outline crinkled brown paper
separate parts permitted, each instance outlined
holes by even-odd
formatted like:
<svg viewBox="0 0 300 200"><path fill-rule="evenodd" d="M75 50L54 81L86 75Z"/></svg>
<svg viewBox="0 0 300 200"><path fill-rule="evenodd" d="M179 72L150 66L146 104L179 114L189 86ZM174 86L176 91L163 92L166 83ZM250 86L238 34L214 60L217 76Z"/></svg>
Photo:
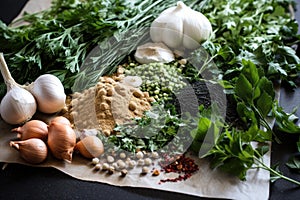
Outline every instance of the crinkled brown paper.
<svg viewBox="0 0 300 200"><path fill-rule="evenodd" d="M176 177L176 174L161 174L157 177L151 176L151 172L144 176L140 176L141 168L137 167L129 172L125 178L120 177L119 173L108 175L106 173L93 170L93 167L90 162L91 161L75 155L72 164L57 160L49 156L43 164L33 166L35 167L53 167L77 179L89 181L105 183L117 186L125 186L149 188L187 194L204 197L235 199L241 200L246 199L261 200L268 199L269 193L269 172L261 169L257 169L249 170L247 176L247 181L241 181L235 177L233 177L215 170L211 170L207 161L203 159L201 160L194 156L189 156L195 159L200 169L189 180L178 182L169 182L158 184L159 181L168 177ZM9 141L16 139L16 134L11 133L11 127L2 121L0 121L0 150L1 148L0 158L0 162L27 164L19 157L19 153L14 149L9 146ZM51 0L30 0L24 9L20 14L25 10L32 13L49 7ZM270 154L264 155L264 161L269 167L270 163Z"/></svg>

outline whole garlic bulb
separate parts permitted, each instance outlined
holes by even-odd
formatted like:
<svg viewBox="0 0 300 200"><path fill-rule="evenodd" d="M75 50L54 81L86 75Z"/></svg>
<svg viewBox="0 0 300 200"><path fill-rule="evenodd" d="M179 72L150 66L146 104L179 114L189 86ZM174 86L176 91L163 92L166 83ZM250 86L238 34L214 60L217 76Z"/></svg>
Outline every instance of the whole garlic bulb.
<svg viewBox="0 0 300 200"><path fill-rule="evenodd" d="M31 92L36 99L37 101L38 110L44 113L55 113L62 110L65 107L66 95L64 91L64 88L61 82L56 76L49 74L45 74L40 76L32 83L25 89L27 89Z"/></svg>
<svg viewBox="0 0 300 200"><path fill-rule="evenodd" d="M47 141L49 149L55 158L67 161L67 162L71 162L72 160L72 156L74 148L76 144L76 136L75 132L71 127L71 126L57 122L51 122L48 127L48 141Z"/></svg>
<svg viewBox="0 0 300 200"><path fill-rule="evenodd" d="M47 157L47 152L48 152L46 144L40 139L36 138L32 138L27 140L21 141L12 141L10 142L10 146L15 148L16 149L20 152L20 156L27 162L33 164L37 164L43 162Z"/></svg>
<svg viewBox="0 0 300 200"><path fill-rule="evenodd" d="M201 41L206 40L209 38L212 32L212 28L211 24L207 18L203 14L192 9L186 6L182 1L177 2L177 6L171 7L163 11L152 23L150 29L150 33L151 39L155 42L161 42L165 43L168 47L175 48L184 47L188 49L195 49L199 47Z"/></svg>
<svg viewBox="0 0 300 200"><path fill-rule="evenodd" d="M20 85L15 82L10 73L4 58L3 53L0 53L0 67L3 78L5 83L7 87L7 93L3 98L1 102L0 108L0 112L2 119L6 122L10 124L20 124L25 122L32 118L36 111L37 105L35 99L31 93L24 89Z"/></svg>

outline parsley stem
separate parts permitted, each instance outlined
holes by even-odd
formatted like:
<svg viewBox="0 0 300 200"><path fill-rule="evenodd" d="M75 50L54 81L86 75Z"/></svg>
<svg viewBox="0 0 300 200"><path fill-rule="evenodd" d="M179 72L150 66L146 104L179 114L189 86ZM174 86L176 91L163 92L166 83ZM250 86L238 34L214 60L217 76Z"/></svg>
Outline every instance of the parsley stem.
<svg viewBox="0 0 300 200"><path fill-rule="evenodd" d="M268 131L270 131L274 137L275 141L280 144L281 142L275 133L272 129L269 124L266 120L262 115L258 109L253 105L250 107L252 107L254 111L258 114L260 119L261 119L260 122L267 130Z"/></svg>
<svg viewBox="0 0 300 200"><path fill-rule="evenodd" d="M254 158L260 165L258 167L268 171L273 175L277 176L285 180L295 184L299 186L300 186L300 182L296 180L290 178L275 170L270 167L266 166L265 163L262 162L259 158L255 157Z"/></svg>

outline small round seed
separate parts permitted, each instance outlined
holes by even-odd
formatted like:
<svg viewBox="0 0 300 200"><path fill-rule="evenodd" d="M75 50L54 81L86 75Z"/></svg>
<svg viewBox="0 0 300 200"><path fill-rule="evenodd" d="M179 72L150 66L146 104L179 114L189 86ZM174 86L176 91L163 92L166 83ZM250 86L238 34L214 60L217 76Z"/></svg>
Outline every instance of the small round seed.
<svg viewBox="0 0 300 200"><path fill-rule="evenodd" d="M136 158L138 159L142 159L144 155L143 156L143 152L139 151L138 153L137 151Z"/></svg>
<svg viewBox="0 0 300 200"><path fill-rule="evenodd" d="M107 162L112 163L114 162L114 157L110 156L107 156Z"/></svg>
<svg viewBox="0 0 300 200"><path fill-rule="evenodd" d="M127 166L126 165L124 161L122 160L118 160L117 163L118 168L123 169Z"/></svg>
<svg viewBox="0 0 300 200"><path fill-rule="evenodd" d="M95 165L94 169L97 170L101 170L102 169L102 165L99 163Z"/></svg>
<svg viewBox="0 0 300 200"><path fill-rule="evenodd" d="M149 168L145 166L142 168L142 174L147 174L149 172Z"/></svg>
<svg viewBox="0 0 300 200"><path fill-rule="evenodd" d="M126 158L126 154L123 152L119 154L119 156L121 159L125 159Z"/></svg>
<svg viewBox="0 0 300 200"><path fill-rule="evenodd" d="M128 162L130 163L128 165L130 169L131 167L131 169L135 167L136 165L136 161L132 160Z"/></svg>
<svg viewBox="0 0 300 200"><path fill-rule="evenodd" d="M144 159L139 159L137 163L138 163L139 166L143 166L145 164Z"/></svg>
<svg viewBox="0 0 300 200"><path fill-rule="evenodd" d="M108 163L103 163L102 168L102 170L108 170L110 166Z"/></svg>
<svg viewBox="0 0 300 200"><path fill-rule="evenodd" d="M100 162L99 158L93 158L92 160L92 164L95 165L99 163Z"/></svg>
<svg viewBox="0 0 300 200"><path fill-rule="evenodd" d="M152 160L150 158L146 158L144 161L144 164L148 166L152 164Z"/></svg>

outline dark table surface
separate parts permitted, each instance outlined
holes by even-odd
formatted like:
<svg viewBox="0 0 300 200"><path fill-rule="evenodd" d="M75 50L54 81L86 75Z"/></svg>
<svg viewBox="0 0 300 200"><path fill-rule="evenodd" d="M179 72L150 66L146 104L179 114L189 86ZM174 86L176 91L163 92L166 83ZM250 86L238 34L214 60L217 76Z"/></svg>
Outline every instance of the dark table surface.
<svg viewBox="0 0 300 200"><path fill-rule="evenodd" d="M0 170L0 199L111 199L115 200L120 199L124 200L127 199L179 199L191 200L196 199L206 199L183 194L147 189L113 186L105 184L77 180L53 168L48 168L30 167L18 164L9 164L5 170ZM297 151L295 143L299 136L287 135L278 132L278 137L283 138L281 146L276 143L272 144L272 164L280 163L280 170L286 175L300 181L300 175L289 170L284 164L288 159L290 155ZM279 180L270 185L270 200L289 200L300 199L300 188L290 183L283 180ZM19 12L25 4L27 0L1 0L0 13L0 19L8 24ZM293 91L284 87L281 89L280 104L289 113L295 106L300 105L300 87ZM300 11L296 13L296 19L300 19ZM300 117L300 108L296 114ZM297 5L298 10L300 10L300 6ZM0 163L1 168L3 163ZM296 1L300 3L300 0Z"/></svg>

